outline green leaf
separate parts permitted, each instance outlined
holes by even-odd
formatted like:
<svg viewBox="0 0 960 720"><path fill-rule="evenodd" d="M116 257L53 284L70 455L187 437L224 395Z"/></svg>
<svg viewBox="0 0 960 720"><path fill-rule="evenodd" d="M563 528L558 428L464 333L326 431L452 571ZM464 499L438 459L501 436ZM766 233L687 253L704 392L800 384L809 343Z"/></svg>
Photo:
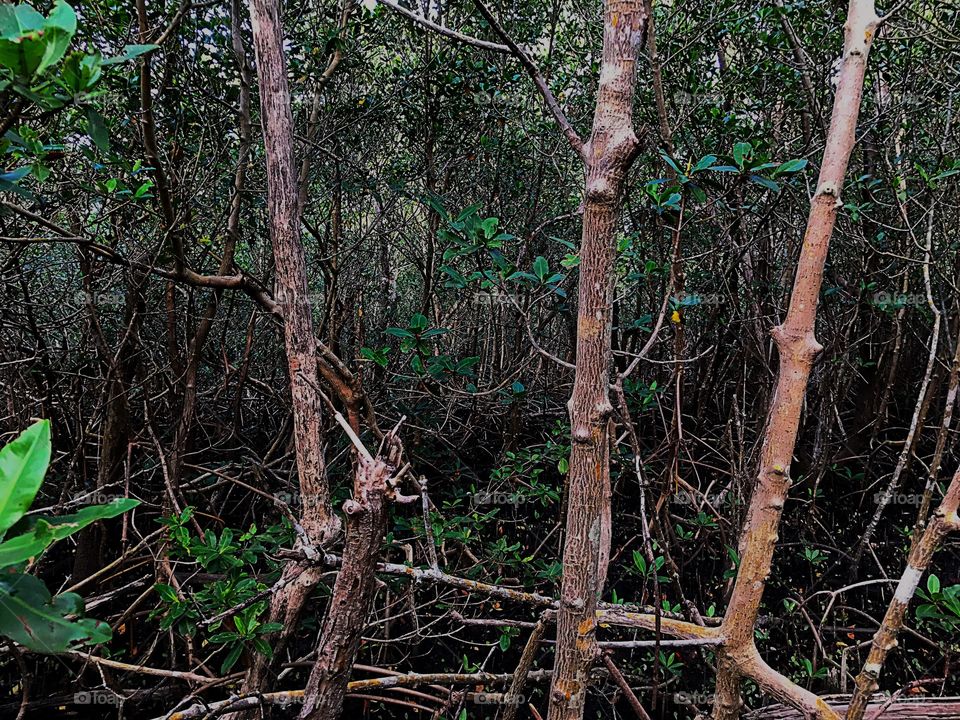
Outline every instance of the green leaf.
<svg viewBox="0 0 960 720"><path fill-rule="evenodd" d="M176 603L179 599L176 591L172 586L158 583L154 585L154 589L164 601L171 603Z"/></svg>
<svg viewBox="0 0 960 720"><path fill-rule="evenodd" d="M225 674L229 672L239 659L243 651L243 645L238 644L233 647L224 660L220 669L221 674Z"/></svg>
<svg viewBox="0 0 960 720"><path fill-rule="evenodd" d="M429 326L429 320L421 313L416 313L411 318L408 326L411 331L417 332L421 332Z"/></svg>
<svg viewBox="0 0 960 720"><path fill-rule="evenodd" d="M752 147L750 143L740 142L735 144L733 151L733 158L737 166L742 170L744 166L745 161L752 152Z"/></svg>
<svg viewBox="0 0 960 720"><path fill-rule="evenodd" d="M808 162L806 159L793 159L785 162L778 166L772 175L775 177L780 174L786 174L800 172L807 166Z"/></svg>
<svg viewBox="0 0 960 720"><path fill-rule="evenodd" d="M117 56L106 59L102 61L102 65L109 65L121 63L157 49L160 46L153 44L135 44L131 45L126 45L122 54Z"/></svg>
<svg viewBox="0 0 960 720"><path fill-rule="evenodd" d="M126 498L119 498L106 505L96 505L83 508L76 514L54 518L40 518L29 531L0 543L0 568L8 567L36 556L51 544L67 537L96 521L117 516L139 505L139 501Z"/></svg>
<svg viewBox="0 0 960 720"><path fill-rule="evenodd" d="M50 425L48 420L40 420L26 430L15 440L0 450L0 537L25 514L41 485L50 460L51 453L50 434Z"/></svg>
<svg viewBox="0 0 960 720"><path fill-rule="evenodd" d="M38 75L62 59L72 39L77 27L77 18L73 9L66 2L57 2L46 21L43 35L44 51L41 60L34 73Z"/></svg>
<svg viewBox="0 0 960 720"><path fill-rule="evenodd" d="M774 192L779 192L780 188L779 184L772 180L758 175L750 175L750 181L756 184L766 188Z"/></svg>
<svg viewBox="0 0 960 720"><path fill-rule="evenodd" d="M548 261L542 256L538 256L534 259L533 268L534 272L542 284L549 273Z"/></svg>
<svg viewBox="0 0 960 720"><path fill-rule="evenodd" d="M109 625L95 619L69 619L83 612L83 600L74 593L64 593L53 597L42 581L32 575L10 574L0 576L0 633L36 652L53 654L66 651L76 643L102 643L110 640L111 634Z"/></svg>
<svg viewBox="0 0 960 720"><path fill-rule="evenodd" d="M496 235L499 222L499 219L495 217L485 218L480 224L480 227L483 231L484 235L487 240L492 239Z"/></svg>
<svg viewBox="0 0 960 720"><path fill-rule="evenodd" d="M96 110L91 107L87 107L86 110L88 133L91 138L98 148L104 152L109 152L110 148L109 132L104 119Z"/></svg>
<svg viewBox="0 0 960 720"><path fill-rule="evenodd" d="M693 173L705 170L711 167L717 160L717 156L713 155L706 155L697 162L692 169L691 173Z"/></svg>

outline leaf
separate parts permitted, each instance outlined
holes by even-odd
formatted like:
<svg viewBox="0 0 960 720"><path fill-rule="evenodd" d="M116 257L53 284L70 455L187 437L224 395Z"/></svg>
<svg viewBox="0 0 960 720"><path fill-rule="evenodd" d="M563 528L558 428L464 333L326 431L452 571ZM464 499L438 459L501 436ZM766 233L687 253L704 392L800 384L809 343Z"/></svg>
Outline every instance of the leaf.
<svg viewBox="0 0 960 720"><path fill-rule="evenodd" d="M0 576L0 633L36 652L53 654L66 651L73 645L80 642L95 644L109 641L111 636L110 625L94 619L67 619L83 612L83 600L74 593L64 593L53 597L42 581L31 575L9 574Z"/></svg>
<svg viewBox="0 0 960 720"><path fill-rule="evenodd" d="M104 118L96 110L91 107L87 107L86 110L88 133L91 138L98 148L104 152L109 152L110 146L109 133Z"/></svg>
<svg viewBox="0 0 960 720"><path fill-rule="evenodd" d="M785 162L778 166L772 175L775 177L780 174L786 174L800 172L807 166L808 162L806 159L793 159Z"/></svg>
<svg viewBox="0 0 960 720"><path fill-rule="evenodd" d="M537 256L534 261L533 266L533 270L540 282L544 282L545 279L549 272L548 261L542 256Z"/></svg>
<svg viewBox="0 0 960 720"><path fill-rule="evenodd" d="M418 332L425 330L429 325L428 319L421 313L416 313L411 318L409 322L408 327L411 331Z"/></svg>
<svg viewBox="0 0 960 720"><path fill-rule="evenodd" d="M682 172L675 161L668 155L664 152L661 151L660 154L661 157L668 166L678 175L682 175Z"/></svg>
<svg viewBox="0 0 960 720"><path fill-rule="evenodd" d="M220 669L221 674L225 674L229 672L239 659L243 651L243 644L238 644L233 647L224 660Z"/></svg>
<svg viewBox="0 0 960 720"><path fill-rule="evenodd" d="M73 9L66 2L57 2L46 21L43 35L44 49L40 62L33 73L38 75L62 59L72 39L77 27L77 18Z"/></svg>
<svg viewBox="0 0 960 720"><path fill-rule="evenodd" d="M750 143L742 142L735 143L733 150L733 158L737 166L742 170L746 159L752 151L752 147Z"/></svg>
<svg viewBox="0 0 960 720"><path fill-rule="evenodd" d="M0 174L0 180L12 183L15 183L32 172L30 166L23 166L12 171Z"/></svg>
<svg viewBox="0 0 960 720"><path fill-rule="evenodd" d="M0 450L0 537L25 514L40 487L49 464L51 452L50 435L50 425L48 420L40 420L26 430L15 440Z"/></svg>
<svg viewBox="0 0 960 720"><path fill-rule="evenodd" d="M692 169L691 174L708 169L717 161L717 156L713 155L707 155L699 159Z"/></svg>
<svg viewBox="0 0 960 720"><path fill-rule="evenodd" d="M96 521L114 517L134 508L140 504L137 499L119 498L108 504L84 507L77 514L52 518L40 518L29 531L0 543L0 568L8 567L36 556L50 545L75 533Z"/></svg>
<svg viewBox="0 0 960 720"><path fill-rule="evenodd" d="M927 584L927 588L928 592L932 595L940 592L941 584L939 579L937 575L932 574L928 577Z"/></svg>
<svg viewBox="0 0 960 720"><path fill-rule="evenodd" d="M122 54L117 56L106 59L102 61L102 65L109 65L122 63L154 50L160 46L153 44L134 44L124 46L124 50Z"/></svg>
<svg viewBox="0 0 960 720"><path fill-rule="evenodd" d="M171 603L176 603L179 599L176 591L172 586L164 584L158 583L154 585L154 589L164 601Z"/></svg>
<svg viewBox="0 0 960 720"><path fill-rule="evenodd" d="M750 175L750 181L756 184L766 188L774 192L779 192L780 188L779 184L772 180L758 175Z"/></svg>
<svg viewBox="0 0 960 720"><path fill-rule="evenodd" d="M483 231L485 238L489 240L494 238L497 234L497 230L499 222L499 219L495 217L485 218L480 224L480 227Z"/></svg>

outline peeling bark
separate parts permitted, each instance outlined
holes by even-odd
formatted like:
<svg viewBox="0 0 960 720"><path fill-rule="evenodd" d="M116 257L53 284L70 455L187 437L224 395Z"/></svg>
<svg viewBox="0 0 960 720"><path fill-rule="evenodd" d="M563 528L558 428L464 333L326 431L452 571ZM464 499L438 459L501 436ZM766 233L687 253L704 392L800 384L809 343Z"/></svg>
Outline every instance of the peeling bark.
<svg viewBox="0 0 960 720"><path fill-rule="evenodd" d="M353 498L345 503L343 509L346 516L346 540L342 565L336 580L317 647L317 659L313 667L304 692L304 706L300 715L301 720L335 720L340 717L347 686L375 591L375 571L387 523L387 483L399 459L399 444L388 435L389 455L370 460L360 456L355 474Z"/></svg>

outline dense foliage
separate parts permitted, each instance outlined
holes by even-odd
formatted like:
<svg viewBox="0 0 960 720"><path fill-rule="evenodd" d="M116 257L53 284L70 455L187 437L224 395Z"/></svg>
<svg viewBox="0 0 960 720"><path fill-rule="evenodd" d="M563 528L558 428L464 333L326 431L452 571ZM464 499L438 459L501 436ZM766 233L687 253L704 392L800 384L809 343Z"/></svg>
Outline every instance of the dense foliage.
<svg viewBox="0 0 960 720"><path fill-rule="evenodd" d="M49 418L54 452L36 503L61 516L93 503L131 512L16 560L38 598L75 586L114 633L74 633L96 657L174 672L160 677L71 655L49 656L6 627L0 581L0 631L13 641L3 647L3 716L41 717L59 705L81 717L160 717L191 693L220 700L257 655L273 657L275 690L303 688L335 572L325 572L281 654L275 655L269 601L298 537L302 498L297 481L283 327L267 306L278 301L248 8L239 2L56 2L53 6L0 5L0 278L0 429L10 441L36 417ZM574 375L583 170L517 58L431 32L383 4L288 1L283 9L312 316L322 351L344 363L364 396L357 418L335 386L323 385L325 467L337 511L350 496L357 459L345 423L372 452L400 418L408 493L427 492L429 503L391 503L381 560L426 569L433 553L447 574L559 598L571 438L567 406ZM840 2L664 2L653 7L656 44L641 47L634 119L641 147L629 173L616 242L611 453L613 538L603 602L657 607L666 615L722 617L739 563L738 539L751 493L777 366L769 331L785 314L829 121L846 7ZM763 656L793 681L820 694L850 692L915 532L960 463L953 417L960 363L960 202L956 87L960 87L960 8L937 0L900 3L871 52L857 135L821 293L816 335L825 348L814 366L791 473L793 482L756 634ZM458 587L381 574L353 677L401 673L513 673L540 608ZM599 3L537 2L492 7L511 36L533 57L573 126L587 129L594 113L603 28ZM955 538L936 557L880 682L884 691L960 696L960 556ZM615 649L616 664L656 718L691 718L711 706L713 654L709 646ZM387 717L495 717L482 682L461 693L426 684L419 695L359 690L345 712ZM500 39L471 3L426 4L433 22L493 43ZM586 717L629 717L630 705L600 664ZM639 631L600 628L601 642L650 639ZM544 711L549 683L531 681L525 699ZM552 668L550 645L543 644L534 668ZM748 685L744 699L754 709L767 701ZM643 549L649 523L654 558Z"/></svg>

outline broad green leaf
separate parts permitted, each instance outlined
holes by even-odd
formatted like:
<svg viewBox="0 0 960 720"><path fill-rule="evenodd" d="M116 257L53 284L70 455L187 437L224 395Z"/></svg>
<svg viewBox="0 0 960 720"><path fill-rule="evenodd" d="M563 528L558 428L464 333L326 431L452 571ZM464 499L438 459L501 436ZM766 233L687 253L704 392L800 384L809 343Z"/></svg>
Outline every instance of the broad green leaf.
<svg viewBox="0 0 960 720"><path fill-rule="evenodd" d="M236 644L231 650L223 662L220 669L221 674L225 674L229 672L239 659L244 649L242 644Z"/></svg>
<svg viewBox="0 0 960 720"><path fill-rule="evenodd" d="M808 162L806 159L793 159L785 162L778 166L774 173L774 176L781 174L800 172L802 170L807 166Z"/></svg>
<svg viewBox="0 0 960 720"><path fill-rule="evenodd" d="M3 3L0 7L0 39L15 41L25 35L43 28L45 18L33 8L26 4L15 5Z"/></svg>
<svg viewBox="0 0 960 720"><path fill-rule="evenodd" d="M547 260L542 256L537 256L534 261L533 266L534 273L542 283L549 273L549 268Z"/></svg>
<svg viewBox="0 0 960 720"><path fill-rule="evenodd" d="M780 188L779 184L772 180L758 175L750 175L750 181L756 184L766 188L774 192L779 192Z"/></svg>
<svg viewBox="0 0 960 720"><path fill-rule="evenodd" d="M89 135L98 148L104 152L109 152L110 146L109 133L104 119L93 107L88 107L86 110L87 123Z"/></svg>
<svg viewBox="0 0 960 720"><path fill-rule="evenodd" d="M82 618L70 619L83 613L83 601L77 594L65 593L53 597L42 581L32 575L10 574L0 576L0 633L36 652L53 654L66 651L73 645L79 643L97 644L109 641L111 636L110 626L98 620Z"/></svg>
<svg viewBox="0 0 960 720"><path fill-rule="evenodd" d="M43 53L39 63L33 73L39 75L62 59L76 31L77 19L74 11L66 2L57 2L46 21L43 36Z"/></svg>
<svg viewBox="0 0 960 720"><path fill-rule="evenodd" d="M134 44L132 45L126 45L122 54L114 57L108 58L102 61L102 65L109 65L122 63L154 50L160 46L153 44Z"/></svg>
<svg viewBox="0 0 960 720"><path fill-rule="evenodd" d="M698 172L710 168L717 160L717 156L713 155L706 155L697 162L692 169L692 172Z"/></svg>
<svg viewBox="0 0 960 720"><path fill-rule="evenodd" d="M50 433L50 425L48 420L41 420L32 425L15 440L0 450L0 537L22 517L30 506L42 482L49 463L51 454Z"/></svg>
<svg viewBox="0 0 960 720"><path fill-rule="evenodd" d="M733 158L737 166L742 169L744 168L744 163L746 159L752 151L752 147L750 143L740 142L735 144L733 151Z"/></svg>
<svg viewBox="0 0 960 720"><path fill-rule="evenodd" d="M119 498L108 504L84 507L76 514L54 518L40 518L29 531L0 543L0 568L8 567L36 556L51 544L69 536L98 520L115 517L139 505L139 501L126 498Z"/></svg>

